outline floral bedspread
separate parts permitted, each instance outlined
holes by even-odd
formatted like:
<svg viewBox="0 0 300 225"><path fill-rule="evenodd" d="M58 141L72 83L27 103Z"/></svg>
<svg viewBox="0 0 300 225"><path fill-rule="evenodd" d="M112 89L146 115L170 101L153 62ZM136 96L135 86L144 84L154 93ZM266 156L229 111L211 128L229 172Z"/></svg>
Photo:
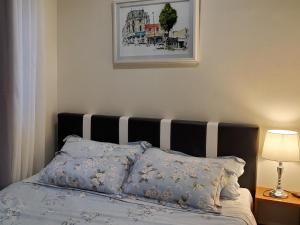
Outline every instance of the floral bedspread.
<svg viewBox="0 0 300 225"><path fill-rule="evenodd" d="M223 214L219 215L187 211L139 200L131 199L125 197L107 196L84 191L50 187L28 182L14 183L0 192L0 224L3 225L97 225L128 225L132 224L141 225L202 225L256 225L256 223L246 218L250 216L242 212L232 216L229 212L227 216Z"/></svg>

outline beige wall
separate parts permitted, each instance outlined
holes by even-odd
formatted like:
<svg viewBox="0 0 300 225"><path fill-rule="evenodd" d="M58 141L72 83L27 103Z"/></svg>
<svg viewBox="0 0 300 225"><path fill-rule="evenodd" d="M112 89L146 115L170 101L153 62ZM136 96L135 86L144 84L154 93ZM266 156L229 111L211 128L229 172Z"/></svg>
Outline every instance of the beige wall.
<svg viewBox="0 0 300 225"><path fill-rule="evenodd" d="M283 128L296 129L300 127L300 50L299 46L300 34L299 24L300 18L300 0L202 0L201 17L201 60L199 66L192 68L134 69L113 69L112 60L112 27L111 0L59 0L58 7L58 50L59 73L58 82L58 107L60 111L142 116L252 123L257 124L264 128ZM271 186L276 182L276 164L263 160L259 160L258 183L262 185ZM300 190L300 179L295 179L300 170L300 163L285 163L286 168L284 176L284 186L291 190Z"/></svg>
<svg viewBox="0 0 300 225"><path fill-rule="evenodd" d="M58 72L57 61L58 53L57 49L58 45L57 38L57 20L58 16L57 11L57 0L43 0L42 4L44 13L43 14L42 27L43 25L43 41L43 64L42 68L46 78L46 88L45 92L46 96L46 127L45 138L46 142L45 147L45 161L48 162L53 156L56 143L56 127L55 127L58 108L57 103L58 96L57 95L57 84Z"/></svg>

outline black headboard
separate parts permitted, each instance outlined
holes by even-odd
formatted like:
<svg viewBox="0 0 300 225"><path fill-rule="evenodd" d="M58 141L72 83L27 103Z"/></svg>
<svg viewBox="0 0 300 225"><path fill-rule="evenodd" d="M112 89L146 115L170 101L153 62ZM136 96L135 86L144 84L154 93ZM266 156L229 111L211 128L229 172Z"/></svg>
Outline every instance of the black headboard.
<svg viewBox="0 0 300 225"><path fill-rule="evenodd" d="M166 139L170 149L182 152L193 156L204 157L209 156L207 144L208 136L211 136L211 130L209 131L210 126L208 122L177 120L170 120L166 121L160 119L140 118L133 117L125 118L118 116L112 116L94 115L87 117L83 114L61 113L58 116L58 146L57 150L60 150L63 145L63 139L69 135L75 135L84 136L87 128L90 139L104 142L119 143L124 142L124 136L127 142L141 141L141 140L150 142L153 146L162 148L162 138ZM248 188L254 196L256 185L256 169L258 146L259 127L253 125L222 123L215 125L216 141L216 156L229 156L233 155L241 158L246 161L245 172L239 179L240 187ZM126 125L125 132L123 125L121 126L123 118ZM163 123L167 125L167 129L161 127ZM168 138L165 133L169 128ZM122 132L126 133L125 137Z"/></svg>

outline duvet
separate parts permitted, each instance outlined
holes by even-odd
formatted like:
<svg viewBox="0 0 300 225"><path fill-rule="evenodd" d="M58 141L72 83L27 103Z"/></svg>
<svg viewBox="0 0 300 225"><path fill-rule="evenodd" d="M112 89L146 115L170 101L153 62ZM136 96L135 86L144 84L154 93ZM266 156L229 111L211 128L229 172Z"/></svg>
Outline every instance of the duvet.
<svg viewBox="0 0 300 225"><path fill-rule="evenodd" d="M35 183L33 177L24 181L13 184L0 192L0 224L3 225L128 225L132 224L141 225L204 225L257 225L250 208L251 201L250 192L246 189L240 189L241 195L238 200L230 201L223 201L222 214L209 214L162 205L142 199L135 199L124 196L117 196L97 194L93 192L47 186Z"/></svg>

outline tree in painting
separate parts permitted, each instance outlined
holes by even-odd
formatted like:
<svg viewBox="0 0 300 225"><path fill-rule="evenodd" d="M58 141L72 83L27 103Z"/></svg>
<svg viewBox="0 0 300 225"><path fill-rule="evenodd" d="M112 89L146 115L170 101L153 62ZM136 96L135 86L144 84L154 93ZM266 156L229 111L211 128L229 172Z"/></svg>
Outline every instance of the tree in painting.
<svg viewBox="0 0 300 225"><path fill-rule="evenodd" d="M175 9L171 7L170 3L166 3L160 14L159 19L160 26L163 27L161 28L167 32L167 38L168 40L170 30L171 30L176 23L177 21L177 13Z"/></svg>

